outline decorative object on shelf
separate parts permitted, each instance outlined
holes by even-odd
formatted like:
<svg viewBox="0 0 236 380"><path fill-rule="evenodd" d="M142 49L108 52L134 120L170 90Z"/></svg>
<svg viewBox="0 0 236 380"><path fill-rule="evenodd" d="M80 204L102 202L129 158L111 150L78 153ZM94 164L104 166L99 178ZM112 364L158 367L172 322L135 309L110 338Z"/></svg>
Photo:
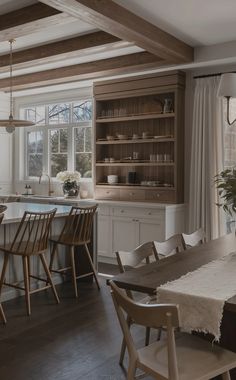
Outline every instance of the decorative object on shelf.
<svg viewBox="0 0 236 380"><path fill-rule="evenodd" d="M144 139L148 138L148 133L146 132L142 132L142 138Z"/></svg>
<svg viewBox="0 0 236 380"><path fill-rule="evenodd" d="M106 139L109 141L114 140L114 136L108 135L107 134Z"/></svg>
<svg viewBox="0 0 236 380"><path fill-rule="evenodd" d="M121 140L125 140L129 138L127 137L129 136L121 134L117 134L117 138Z"/></svg>
<svg viewBox="0 0 236 380"><path fill-rule="evenodd" d="M227 100L227 121L230 126L236 121L236 117L233 121L230 122L229 117L230 109L229 111L230 105L230 99L231 97L236 98L236 73L223 73L225 74L221 74L221 76L219 86L217 93L218 98L219 97L225 97Z"/></svg>
<svg viewBox="0 0 236 380"><path fill-rule="evenodd" d="M107 182L110 184L114 184L118 183L118 175L108 175L107 178Z"/></svg>
<svg viewBox="0 0 236 380"><path fill-rule="evenodd" d="M164 100L163 113L169 113L173 112L173 102L171 98L165 98Z"/></svg>
<svg viewBox="0 0 236 380"><path fill-rule="evenodd" d="M33 126L34 124L33 122L26 120L24 120L14 119L13 112L13 89L12 70L13 63L12 56L12 45L15 41L14 39L10 39L9 41L10 47L10 87L9 91L10 93L10 111L9 118L0 120L0 127L5 127L7 132L9 133L13 133L14 132L16 127L20 127Z"/></svg>
<svg viewBox="0 0 236 380"><path fill-rule="evenodd" d="M81 174L77 171L72 172L68 171L63 171L65 172L59 172L56 177L59 180L64 183L63 184L62 187L65 197L78 197L79 193L79 187L80 189L78 182L80 180L81 176Z"/></svg>
<svg viewBox="0 0 236 380"><path fill-rule="evenodd" d="M128 172L128 183L131 184L135 184L136 180L136 172Z"/></svg>

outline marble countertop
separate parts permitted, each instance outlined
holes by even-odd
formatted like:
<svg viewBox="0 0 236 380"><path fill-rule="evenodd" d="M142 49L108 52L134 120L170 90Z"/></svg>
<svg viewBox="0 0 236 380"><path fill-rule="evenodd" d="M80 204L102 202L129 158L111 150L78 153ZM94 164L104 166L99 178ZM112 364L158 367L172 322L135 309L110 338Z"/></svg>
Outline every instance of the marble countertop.
<svg viewBox="0 0 236 380"><path fill-rule="evenodd" d="M57 211L55 217L59 217L67 215L70 211L71 207L70 206L62 205L55 206L57 205L55 205L31 203L17 202L13 202L11 203L4 203L7 207L7 209L4 213L4 218L2 224L16 223L21 221L23 215L25 211L38 212L43 212L52 210L57 207Z"/></svg>

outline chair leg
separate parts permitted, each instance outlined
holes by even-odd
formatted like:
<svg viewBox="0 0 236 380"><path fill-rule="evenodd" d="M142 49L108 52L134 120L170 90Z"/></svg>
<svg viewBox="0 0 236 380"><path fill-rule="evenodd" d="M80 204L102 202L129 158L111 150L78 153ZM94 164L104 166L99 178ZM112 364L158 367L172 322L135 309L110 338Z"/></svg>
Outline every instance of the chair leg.
<svg viewBox="0 0 236 380"><path fill-rule="evenodd" d="M158 331L157 336L157 340L158 342L161 338L162 332L162 328L159 328Z"/></svg>
<svg viewBox="0 0 236 380"><path fill-rule="evenodd" d="M1 293L1 292L5 279L6 272L8 264L9 259L9 255L6 253L4 253L4 261L2 270L1 274L0 283L0 295Z"/></svg>
<svg viewBox="0 0 236 380"><path fill-rule="evenodd" d="M135 380L136 366L135 362L134 361L130 359L128 370L127 376L127 380Z"/></svg>
<svg viewBox="0 0 236 380"><path fill-rule="evenodd" d="M41 253L39 256L41 260L43 266L46 274L47 276L47 282L49 282L52 288L53 293L57 303L59 304L60 302L55 286L53 283L52 279L51 274L47 265L46 260L44 254Z"/></svg>
<svg viewBox="0 0 236 380"><path fill-rule="evenodd" d="M231 377L229 372L228 371L222 374L222 380L231 380Z"/></svg>
<svg viewBox="0 0 236 380"><path fill-rule="evenodd" d="M6 324L7 320L6 322L6 318L1 304L0 305L0 315L2 319L4 324Z"/></svg>
<svg viewBox="0 0 236 380"><path fill-rule="evenodd" d="M78 297L78 290L77 285L76 272L75 263L74 248L72 245L70 248L70 254L72 270L72 279L74 287L75 295L77 299Z"/></svg>
<svg viewBox="0 0 236 380"><path fill-rule="evenodd" d="M52 251L51 254L50 259L49 270L51 271L52 269L55 256L57 249L57 243L53 243Z"/></svg>
<svg viewBox="0 0 236 380"><path fill-rule="evenodd" d="M145 340L145 346L148 346L149 345L150 337L150 331L151 331L150 327L146 327Z"/></svg>
<svg viewBox="0 0 236 380"><path fill-rule="evenodd" d="M28 263L28 259L26 256L22 256L23 270L24 276L25 294L26 303L27 311L27 315L30 316L31 314L30 296L29 285L29 280Z"/></svg>
<svg viewBox="0 0 236 380"><path fill-rule="evenodd" d="M85 244L86 251L89 261L91 268L93 272L96 283L99 290L100 290L100 286L98 280L95 268L92 261L89 250L87 244Z"/></svg>
<svg viewBox="0 0 236 380"><path fill-rule="evenodd" d="M119 363L121 365L123 365L123 363L126 347L126 343L124 338L123 337L121 348ZM130 327L132 323L132 319L129 317L127 317L127 324L129 328L130 328Z"/></svg>

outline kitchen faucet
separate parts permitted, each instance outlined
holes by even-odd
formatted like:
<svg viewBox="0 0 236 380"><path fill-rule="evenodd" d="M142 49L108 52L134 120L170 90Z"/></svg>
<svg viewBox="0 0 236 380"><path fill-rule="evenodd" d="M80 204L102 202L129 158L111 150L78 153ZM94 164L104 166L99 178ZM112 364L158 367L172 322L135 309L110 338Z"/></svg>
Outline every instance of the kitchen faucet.
<svg viewBox="0 0 236 380"><path fill-rule="evenodd" d="M47 174L42 173L39 177L39 185L41 182L41 180L43 176L49 177L48 178L48 195L51 196L51 194L55 193L53 192L55 191L51 190L51 180L49 175Z"/></svg>

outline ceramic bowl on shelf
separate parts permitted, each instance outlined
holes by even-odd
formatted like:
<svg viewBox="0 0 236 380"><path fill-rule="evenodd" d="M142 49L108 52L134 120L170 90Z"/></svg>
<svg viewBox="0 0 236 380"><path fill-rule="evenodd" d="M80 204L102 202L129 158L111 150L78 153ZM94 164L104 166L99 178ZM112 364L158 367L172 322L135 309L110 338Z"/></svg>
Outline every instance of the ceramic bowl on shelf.
<svg viewBox="0 0 236 380"><path fill-rule="evenodd" d="M107 135L106 138L108 141L113 140L114 140L114 136L110 135Z"/></svg>
<svg viewBox="0 0 236 380"><path fill-rule="evenodd" d="M121 140L125 140L129 138L127 137L129 136L121 134L117 134L117 138Z"/></svg>
<svg viewBox="0 0 236 380"><path fill-rule="evenodd" d="M107 182L110 184L114 184L118 183L118 175L108 175L107 178Z"/></svg>

